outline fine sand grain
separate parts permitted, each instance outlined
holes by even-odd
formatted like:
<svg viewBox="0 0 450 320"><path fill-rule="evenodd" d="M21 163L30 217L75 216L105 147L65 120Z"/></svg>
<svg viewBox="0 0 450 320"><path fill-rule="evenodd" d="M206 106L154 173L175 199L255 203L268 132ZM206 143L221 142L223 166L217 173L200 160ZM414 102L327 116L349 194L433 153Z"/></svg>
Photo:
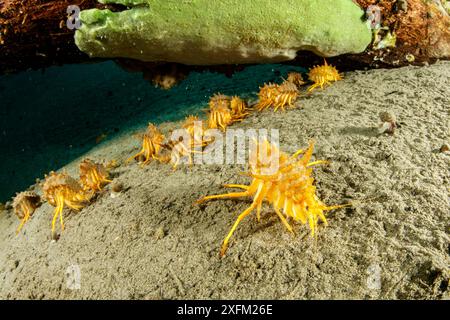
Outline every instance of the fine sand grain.
<svg viewBox="0 0 450 320"><path fill-rule="evenodd" d="M241 223L224 258L218 258L220 244L240 212L250 204L248 200L228 200L208 202L200 206L192 204L201 196L226 192L221 184L236 182L248 183L249 178L238 174L246 168L240 165L183 166L174 173L169 165L153 163L142 169L136 162L113 169L114 180L123 183L124 189L117 198L111 197L111 185L90 205L77 214L66 209L66 228L58 241L50 241L50 222L53 208L48 203L39 208L19 236L14 235L19 222L11 210L0 212L0 298L51 299L107 298L130 299L233 299L309 299L318 298L435 299L448 298L450 254L449 174L450 154L439 152L440 146L449 141L450 62L440 62L431 66L346 73L344 80L299 100L297 108L283 113L264 112L252 115L234 128L274 128L280 130L280 145L284 151L291 152L305 146L312 137L316 140L315 159L331 159L330 167L317 167L314 173L319 197L328 205L355 202L353 207L331 211L328 215L329 227L320 226L316 240L310 237L307 226L296 224L297 237L289 235L269 206L264 206L262 222L257 223L253 214ZM87 155L96 160L123 160L137 150L139 144L133 137L123 136L98 146ZM400 127L393 136L377 134L380 111L389 111L396 114ZM71 174L76 174L78 160L66 167ZM70 280L80 269L79 288ZM165 123L161 128L166 132L179 124Z"/></svg>

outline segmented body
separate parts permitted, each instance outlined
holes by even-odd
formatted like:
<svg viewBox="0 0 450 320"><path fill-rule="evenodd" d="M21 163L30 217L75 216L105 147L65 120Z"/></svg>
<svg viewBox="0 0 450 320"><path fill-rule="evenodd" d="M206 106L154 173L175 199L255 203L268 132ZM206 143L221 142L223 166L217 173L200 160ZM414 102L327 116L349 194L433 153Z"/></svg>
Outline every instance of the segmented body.
<svg viewBox="0 0 450 320"><path fill-rule="evenodd" d="M146 165L152 160L160 160L159 158L160 152L164 145L165 136L159 131L157 127L150 123L149 124L147 130L144 134L142 138L142 146L141 151L129 158L127 162L133 159L138 159L143 156L144 161L142 162L142 166Z"/></svg>
<svg viewBox="0 0 450 320"><path fill-rule="evenodd" d="M193 116L191 115L186 118L182 126L182 128L186 130L190 137L190 144L192 148L204 147L211 141L205 137L205 129L204 122L200 120L197 116Z"/></svg>
<svg viewBox="0 0 450 320"><path fill-rule="evenodd" d="M182 126L182 127L188 135L184 135L179 139L175 141L171 141L165 146L170 153L165 152L160 158L164 162L171 162L175 171L180 161L183 157L187 157L189 164L193 163L192 155L195 153L202 153L198 150L208 145L211 141L210 139L206 138L204 134L206 129L202 121L196 116L191 115L186 118Z"/></svg>
<svg viewBox="0 0 450 320"><path fill-rule="evenodd" d="M342 76L334 66L328 64L325 59L323 66L316 66L310 70L308 75L310 81L315 83L308 88L308 93L318 87L323 88L324 86L336 81L342 80Z"/></svg>
<svg viewBox="0 0 450 320"><path fill-rule="evenodd" d="M280 85L269 83L260 88L259 96L259 100L256 106L257 111L261 111L270 107L276 111L279 109L283 110L287 107L293 107L295 101L299 96L299 91L296 85L289 81L285 81Z"/></svg>
<svg viewBox="0 0 450 320"><path fill-rule="evenodd" d="M237 96L233 96L230 102L230 106L232 114L232 117L233 121L240 121L248 115L249 115L248 108L246 102Z"/></svg>
<svg viewBox="0 0 450 320"><path fill-rule="evenodd" d="M299 87L305 84L305 82L301 74L297 72L291 72L288 74L287 81L292 83L298 87Z"/></svg>
<svg viewBox="0 0 450 320"><path fill-rule="evenodd" d="M230 108L230 97L221 94L217 94L212 96L209 103L208 122L208 128L213 129L220 129L224 131L229 125L233 123L233 119L232 112Z"/></svg>
<svg viewBox="0 0 450 320"><path fill-rule="evenodd" d="M79 171L80 169L80 180L84 188L87 190L99 191L102 190L103 186L113 181L107 179L109 178L109 174L105 166L99 163L96 163L89 159L84 159L80 164Z"/></svg>

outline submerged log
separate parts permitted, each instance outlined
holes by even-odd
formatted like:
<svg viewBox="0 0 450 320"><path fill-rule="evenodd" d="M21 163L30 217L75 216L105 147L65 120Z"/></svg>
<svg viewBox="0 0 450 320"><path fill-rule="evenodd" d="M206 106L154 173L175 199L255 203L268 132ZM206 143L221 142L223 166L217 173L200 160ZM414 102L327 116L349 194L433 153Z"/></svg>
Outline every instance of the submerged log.
<svg viewBox="0 0 450 320"><path fill-rule="evenodd" d="M68 28L68 6L75 5L81 9L98 8L107 8L113 11L123 10L124 6L99 4L96 0L0 0L0 74L15 72L31 68L35 69L67 63L89 62L93 60L78 49L74 42L74 29ZM372 67L391 67L415 64L431 63L438 59L450 59L450 19L445 1L437 0L430 1L420 0L354 0L363 9L380 17L379 25L374 35L373 41L363 53L342 55L337 59L347 65L355 63L359 66ZM170 64L134 61L121 59L121 65L125 65L129 68L145 71L146 77L157 83L162 83L162 87L170 87L174 82L170 77L181 80L191 69L202 70L204 67L187 66L171 63ZM285 63L298 64L315 60L309 53L299 53L296 59ZM214 66L206 68L228 73L232 72L235 67ZM164 77L169 74L169 81Z"/></svg>
<svg viewBox="0 0 450 320"><path fill-rule="evenodd" d="M374 32L373 44L367 48L365 52L356 58L366 62L373 67L403 66L409 64L418 64L434 62L438 59L450 59L450 29L449 2L444 0L354 0L364 9L369 12L374 10L379 12L380 26L378 32ZM389 41L382 43L385 38L393 35L395 41L394 46L390 46Z"/></svg>
<svg viewBox="0 0 450 320"><path fill-rule="evenodd" d="M87 56L78 50L73 40L73 31L66 27L67 15L66 11L68 6L74 4L82 8L93 8L96 4L96 0L56 0L52 1L38 0L0 0L0 73L6 73L19 71L30 68L36 69L58 64L83 62L88 60Z"/></svg>

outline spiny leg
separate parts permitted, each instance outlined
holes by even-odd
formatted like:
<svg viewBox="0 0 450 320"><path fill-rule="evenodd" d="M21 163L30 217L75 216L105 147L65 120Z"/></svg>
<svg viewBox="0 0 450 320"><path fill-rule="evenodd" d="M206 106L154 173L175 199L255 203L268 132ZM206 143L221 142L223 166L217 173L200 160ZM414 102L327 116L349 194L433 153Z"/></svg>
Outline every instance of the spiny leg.
<svg viewBox="0 0 450 320"><path fill-rule="evenodd" d="M101 190L101 180L99 180L99 178L95 171L96 170L93 170L90 175L91 176L91 180L93 181L95 185L95 189L97 190Z"/></svg>
<svg viewBox="0 0 450 320"><path fill-rule="evenodd" d="M64 203L64 199L61 195L57 194L56 197L56 202L57 206L55 209L53 218L52 223L52 235L56 234L55 233L55 229L56 221L58 217L58 215L62 215L62 212Z"/></svg>
<svg viewBox="0 0 450 320"><path fill-rule="evenodd" d="M319 84L318 83L314 83L314 84L310 86L307 90L308 92L312 92L313 90L319 86Z"/></svg>
<svg viewBox="0 0 450 320"><path fill-rule="evenodd" d="M52 221L52 237L55 233L55 228L56 220L58 216L59 212L59 207L56 207L54 211L54 215Z"/></svg>
<svg viewBox="0 0 450 320"><path fill-rule="evenodd" d="M61 215L61 211L62 211L59 205L55 208L54 213L54 215L52 221L52 238L55 234L55 227L57 218L60 213Z"/></svg>
<svg viewBox="0 0 450 320"><path fill-rule="evenodd" d="M175 156L175 162L172 169L174 171L176 171L178 165L180 160L180 155L179 157L177 150L173 156L174 158Z"/></svg>
<svg viewBox="0 0 450 320"><path fill-rule="evenodd" d="M324 214L322 210L319 210L318 215L319 219L323 221L324 225L327 226L328 224L328 223Z"/></svg>
<svg viewBox="0 0 450 320"><path fill-rule="evenodd" d="M352 203L346 203L348 204L338 205L332 206L328 206L322 209L328 211L337 209L347 207L352 206Z"/></svg>
<svg viewBox="0 0 450 320"><path fill-rule="evenodd" d="M98 186L100 190L102 186L102 183L109 183L113 181L111 180L110 180L105 177L100 176L100 174L96 171L94 171L94 174L97 179L98 183Z"/></svg>
<svg viewBox="0 0 450 320"><path fill-rule="evenodd" d="M233 226L224 240L220 251L220 255L221 257L225 255L226 249L227 251L229 241L234 232L241 221L255 208L257 202L253 202L251 206L242 212L238 217Z"/></svg>
<svg viewBox="0 0 450 320"><path fill-rule="evenodd" d="M141 164L140 166L143 168L144 167L149 163L150 163L152 159L153 159L151 154L149 153L151 152L145 152L144 155L145 159L144 160Z"/></svg>
<svg viewBox="0 0 450 320"><path fill-rule="evenodd" d="M65 229L63 218L62 208L61 208L60 212L61 210L59 217L60 215L60 219L61 231L64 231Z"/></svg>
<svg viewBox="0 0 450 320"><path fill-rule="evenodd" d="M257 206L256 210L257 208L256 217L258 222L260 222L261 214L261 210L262 202L260 202L260 204L259 202Z"/></svg>
<svg viewBox="0 0 450 320"><path fill-rule="evenodd" d="M21 221L21 222L16 231L16 234L18 234L22 228L25 223L26 223L30 216L29 211L27 210L25 210L25 214Z"/></svg>
<svg viewBox="0 0 450 320"><path fill-rule="evenodd" d="M318 161L314 161L307 164L306 167L308 167L321 164L329 164L330 162L331 161L323 160L316 160Z"/></svg>
<svg viewBox="0 0 450 320"><path fill-rule="evenodd" d="M132 156L125 161L125 163L127 163L132 160L135 159L141 155L144 154L145 150L143 149L141 149L141 151Z"/></svg>
<svg viewBox="0 0 450 320"><path fill-rule="evenodd" d="M19 234L19 233L23 226L26 220L25 221L25 217L21 219L21 223L20 224L16 230L16 235Z"/></svg>
<svg viewBox="0 0 450 320"><path fill-rule="evenodd" d="M285 218L282 214L277 207L274 207L276 213L279 217L283 224L287 229L290 233L295 234L295 232L294 231Z"/></svg>
<svg viewBox="0 0 450 320"><path fill-rule="evenodd" d="M254 199L250 207L245 210L240 214L232 228L227 236L224 240L221 250L220 254L222 257L225 253L227 249L229 240L236 229L241 220L250 213L259 205L260 205L267 194L269 189L268 185L264 184L259 186L258 189L255 194ZM248 195L248 192L244 192L247 193Z"/></svg>
<svg viewBox="0 0 450 320"><path fill-rule="evenodd" d="M246 191L245 192L229 193L225 194L217 195L206 196L196 201L197 204L199 204L209 200L216 199L238 198L247 196L251 195Z"/></svg>
<svg viewBox="0 0 450 320"><path fill-rule="evenodd" d="M249 188L249 186L237 184L224 184L223 186L227 188L238 188L246 190L250 189Z"/></svg>
<svg viewBox="0 0 450 320"><path fill-rule="evenodd" d="M301 154L305 152L305 149L300 149L296 151L291 157L291 158L295 158Z"/></svg>
<svg viewBox="0 0 450 320"><path fill-rule="evenodd" d="M218 122L220 127L223 130L221 131L225 131L227 126L223 118L224 117L220 117Z"/></svg>
<svg viewBox="0 0 450 320"><path fill-rule="evenodd" d="M320 86L320 87L322 90L325 83L326 83L325 79L321 78L320 77L320 81L316 82L311 86L309 87L307 91L310 92L316 88Z"/></svg>
<svg viewBox="0 0 450 320"><path fill-rule="evenodd" d="M315 236L315 232L317 225L317 221L311 213L308 218L308 221L311 233L311 237L313 237Z"/></svg>
<svg viewBox="0 0 450 320"><path fill-rule="evenodd" d="M146 151L144 155L145 155L145 159L142 163L141 166L143 167L149 163L150 163L153 158L153 156L151 152L150 151Z"/></svg>

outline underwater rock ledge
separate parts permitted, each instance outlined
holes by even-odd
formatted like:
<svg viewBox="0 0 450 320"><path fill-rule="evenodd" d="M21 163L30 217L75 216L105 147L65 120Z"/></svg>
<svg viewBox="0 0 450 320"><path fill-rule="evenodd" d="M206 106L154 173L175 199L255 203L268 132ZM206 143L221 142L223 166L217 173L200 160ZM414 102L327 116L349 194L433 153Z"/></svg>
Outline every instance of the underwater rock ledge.
<svg viewBox="0 0 450 320"><path fill-rule="evenodd" d="M95 9L81 11L80 17L83 26L75 32L75 42L79 49L92 57L113 58L117 57L128 58L149 62L174 62L189 65L243 64L250 63L269 63L294 60L299 50L309 50L324 58L349 53L362 53L370 43L372 38L371 30L364 21L364 12L352 0L280 0L275 2L271 0L224 0L220 1L198 0L188 2L175 0L156 1L152 0L99 0L104 4L120 4L128 7L127 10L117 12Z"/></svg>
<svg viewBox="0 0 450 320"><path fill-rule="evenodd" d="M121 14L137 10L137 7L127 10L127 6L112 3L102 4L94 0L0 0L0 74L12 73L31 68L36 69L56 65L72 63L94 62L103 58L92 59L75 45L74 31L66 27L67 15L66 9L70 5L77 5L82 10L97 8L102 10L106 9ZM410 65L421 65L434 62L438 59L450 59L450 18L449 13L450 1L440 0L347 0L350 10L367 11L373 4L381 9L381 29L362 53L338 55L338 60L349 66L356 64L352 69L390 67ZM154 74L159 77L159 69L174 69L170 62L144 62L132 59L122 58L122 64L132 65L135 71ZM298 51L296 59L286 61L283 63L310 65L309 51ZM183 69L183 73L189 73L193 68L197 70L201 68L215 71L216 67L213 60L208 66L190 66L178 64L177 69ZM299 15L288 8L286 12L275 11L282 15L282 25L292 22L292 18ZM270 21L281 18L260 5L260 12ZM144 0L128 1L121 1L131 6ZM382 41L390 33L392 41L387 43ZM229 65L219 66L219 71L225 69L229 72ZM149 2L158 4L159 0L146 0ZM322 49L325 53L336 49ZM143 62L145 64L144 69L139 70ZM341 70L346 68L340 63ZM188 30L191 21L187 21ZM275 37L276 43L281 37ZM237 67L242 70L244 64ZM361 16L361 21L368 18ZM305 50L313 50L309 46ZM293 56L295 52L287 52ZM293 35L289 29L289 36ZM362 10L358 9L357 3Z"/></svg>

